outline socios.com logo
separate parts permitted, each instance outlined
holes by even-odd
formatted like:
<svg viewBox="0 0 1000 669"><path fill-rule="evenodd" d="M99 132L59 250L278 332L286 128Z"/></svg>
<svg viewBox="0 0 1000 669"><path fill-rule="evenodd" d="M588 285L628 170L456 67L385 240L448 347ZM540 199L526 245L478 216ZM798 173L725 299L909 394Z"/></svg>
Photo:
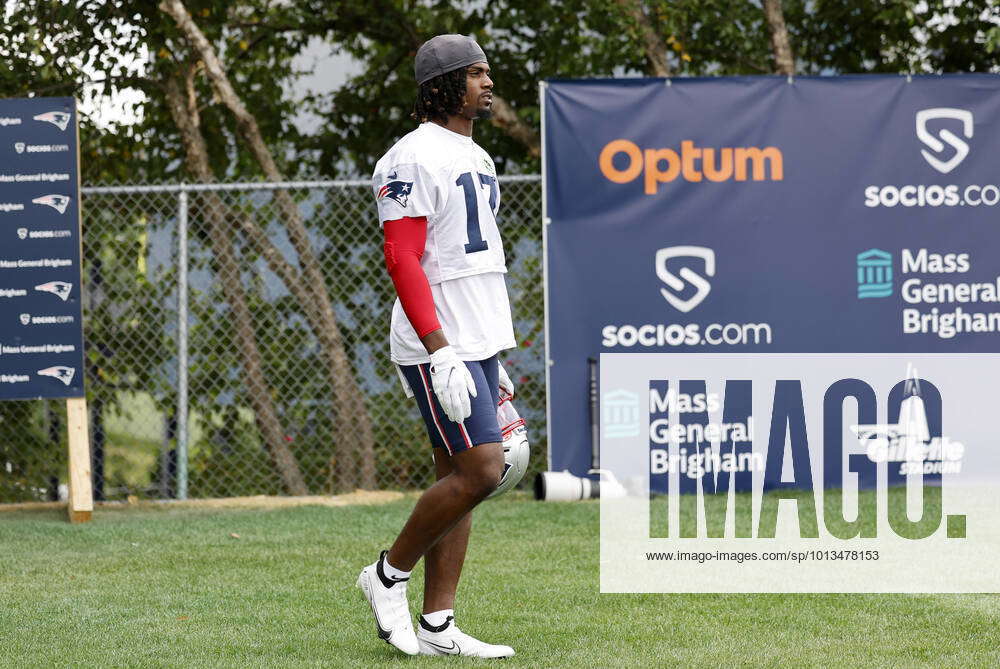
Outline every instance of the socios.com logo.
<svg viewBox="0 0 1000 669"><path fill-rule="evenodd" d="M875 247L856 255L857 283L857 299L874 298L882 298L891 296L893 288L892 255Z"/></svg>
<svg viewBox="0 0 1000 669"><path fill-rule="evenodd" d="M874 184L864 187L864 206L873 208L882 207L959 207L1000 206L1000 183L980 183L967 184L949 183L893 183L880 185ZM935 107L915 111L915 134L922 146L920 153L925 162L940 174L949 174L965 161L971 151L971 145L967 140L973 139L975 122L972 110L946 107ZM921 180L932 181L934 174L925 169Z"/></svg>
<svg viewBox="0 0 1000 669"><path fill-rule="evenodd" d="M603 147L599 156L598 165L603 176L612 182L621 184L628 183L643 175L644 193L648 195L656 195L659 184L672 182L680 177L689 182L699 182L706 180L711 182L746 181L783 180L783 153L776 147L727 147L717 148L699 147L691 140L682 140L679 152L671 148L652 148L642 149L632 141L625 139L616 139Z"/></svg>
<svg viewBox="0 0 1000 669"><path fill-rule="evenodd" d="M704 263L705 275L712 278L715 273L715 253L711 248L696 246L676 246L659 249L655 256L655 267L657 276L668 288L660 288L661 295L674 308L685 313L689 312L701 303L711 291L711 284L705 278L686 266L680 268L676 275L668 268L668 261L675 258L696 258ZM696 293L683 300L680 296L687 286L693 286Z"/></svg>
<svg viewBox="0 0 1000 669"><path fill-rule="evenodd" d="M921 110L916 113L915 121L917 138L933 151L933 153L923 148L920 153L928 163L935 169L944 174L949 173L962 162L969 153L970 145L957 136L947 128L941 128L936 136L929 131L927 126L929 121L941 119L949 119L959 121L965 138L969 139L973 138L974 120L971 110L941 107ZM937 156L946 150L946 144L953 148L954 152L949 159L943 160Z"/></svg>

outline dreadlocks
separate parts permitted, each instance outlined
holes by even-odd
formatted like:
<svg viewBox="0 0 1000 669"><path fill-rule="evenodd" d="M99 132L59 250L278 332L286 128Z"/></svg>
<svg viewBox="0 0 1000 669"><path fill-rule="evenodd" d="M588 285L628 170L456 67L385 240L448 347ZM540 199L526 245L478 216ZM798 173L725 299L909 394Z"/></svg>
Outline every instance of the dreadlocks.
<svg viewBox="0 0 1000 669"><path fill-rule="evenodd" d="M419 122L435 121L446 122L449 115L458 115L463 108L466 89L467 67L462 67L433 78L420 85L411 117Z"/></svg>

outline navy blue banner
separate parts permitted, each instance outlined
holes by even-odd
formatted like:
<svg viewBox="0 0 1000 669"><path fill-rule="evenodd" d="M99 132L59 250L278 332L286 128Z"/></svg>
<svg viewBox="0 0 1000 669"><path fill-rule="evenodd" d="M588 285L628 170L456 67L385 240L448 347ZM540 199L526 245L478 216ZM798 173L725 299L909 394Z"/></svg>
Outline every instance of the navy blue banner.
<svg viewBox="0 0 1000 669"><path fill-rule="evenodd" d="M76 103L72 98L0 99L0 286L0 399L83 397L83 348L81 303L81 265L80 210Z"/></svg>
<svg viewBox="0 0 1000 669"><path fill-rule="evenodd" d="M921 77L869 76L788 79L783 77L550 81L543 90L550 413L549 440L552 469L584 474L590 466L587 359L603 352L747 353L999 352L1000 340L1000 78L989 74Z"/></svg>

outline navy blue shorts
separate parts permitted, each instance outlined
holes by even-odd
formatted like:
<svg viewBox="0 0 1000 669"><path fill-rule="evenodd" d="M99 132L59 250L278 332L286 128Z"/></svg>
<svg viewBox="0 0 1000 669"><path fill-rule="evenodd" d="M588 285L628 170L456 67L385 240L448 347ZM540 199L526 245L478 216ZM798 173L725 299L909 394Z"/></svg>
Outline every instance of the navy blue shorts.
<svg viewBox="0 0 1000 669"><path fill-rule="evenodd" d="M499 359L495 355L485 360L465 362L477 387L477 397L471 397L471 415L461 423L452 422L445 413L434 393L428 363L418 365L400 366L418 404L419 409L425 422L432 445L436 448L443 448L451 455L484 443L498 443L502 441L497 418L497 408L499 400Z"/></svg>

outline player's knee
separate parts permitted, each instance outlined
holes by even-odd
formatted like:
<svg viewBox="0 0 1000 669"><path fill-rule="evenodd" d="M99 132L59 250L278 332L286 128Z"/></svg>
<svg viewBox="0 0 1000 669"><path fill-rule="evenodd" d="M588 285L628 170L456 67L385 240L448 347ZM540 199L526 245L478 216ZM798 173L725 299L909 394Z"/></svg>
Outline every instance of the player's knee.
<svg viewBox="0 0 1000 669"><path fill-rule="evenodd" d="M480 494L484 498L493 492L497 487L500 481L503 471L503 460L502 457L489 465L484 471L480 482L481 484Z"/></svg>
<svg viewBox="0 0 1000 669"><path fill-rule="evenodd" d="M502 476L504 461L502 451L498 451L497 455L483 458L473 467L465 468L461 477L466 493L471 497L483 499L495 490Z"/></svg>

